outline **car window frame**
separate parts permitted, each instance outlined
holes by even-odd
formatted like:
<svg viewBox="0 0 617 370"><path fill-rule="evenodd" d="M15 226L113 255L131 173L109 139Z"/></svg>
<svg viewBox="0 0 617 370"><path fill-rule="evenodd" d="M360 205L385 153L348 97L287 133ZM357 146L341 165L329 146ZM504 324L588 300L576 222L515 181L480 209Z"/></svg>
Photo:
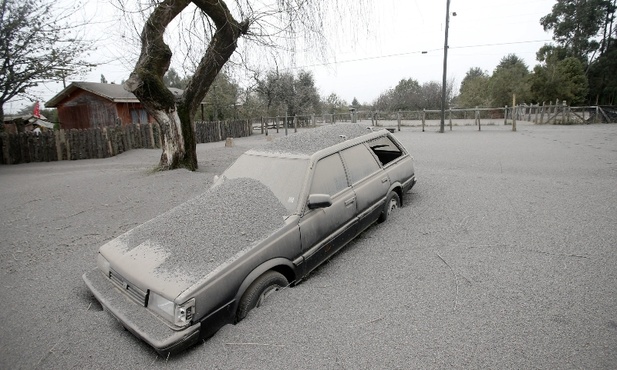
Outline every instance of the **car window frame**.
<svg viewBox="0 0 617 370"><path fill-rule="evenodd" d="M343 159L339 150L324 156L316 160L314 164L310 170L311 174L310 180L308 184L308 189L307 198L308 200L308 195L315 194L326 194L326 193L313 192L313 185L315 178L316 173L320 162L335 155L338 156L339 162L342 166L343 172L347 186L337 191L333 194L328 194L332 199L336 198L338 196L346 190L352 187L348 173Z"/></svg>

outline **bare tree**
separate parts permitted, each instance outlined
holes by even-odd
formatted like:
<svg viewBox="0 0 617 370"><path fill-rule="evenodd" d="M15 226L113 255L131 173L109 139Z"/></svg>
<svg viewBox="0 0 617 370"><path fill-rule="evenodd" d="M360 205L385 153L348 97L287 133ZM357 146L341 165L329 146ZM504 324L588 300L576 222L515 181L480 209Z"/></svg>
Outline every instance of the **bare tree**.
<svg viewBox="0 0 617 370"><path fill-rule="evenodd" d="M196 110L213 83L216 76L238 48L238 40L242 38L262 46L276 47L293 54L298 43L304 48L311 44L321 46L326 44L323 35L325 24L321 16L331 8L337 6L336 2L281 0L275 0L263 2L251 0L151 0L152 9L141 32L141 54L129 79L124 87L135 94L161 127L163 142L163 152L159 163L161 169L173 169L182 167L192 170L197 169L196 145L194 133L194 119ZM177 98L166 88L162 81L165 73L171 65L172 49L165 43L163 36L170 23L185 11L193 14L189 18L192 26L184 30L178 41L179 47L184 48L185 54L184 62L195 65L192 76L182 96ZM125 0L117 0L121 6L126 6ZM199 48L199 44L208 45L203 51ZM233 13L227 4L233 5Z"/></svg>
<svg viewBox="0 0 617 370"><path fill-rule="evenodd" d="M80 36L78 31L82 25L70 21L76 8L61 9L56 2L41 0L0 0L0 53L2 60L0 64L0 123L4 116L4 104L17 97L36 98L30 94L29 90L41 83L49 81L64 81L67 77L87 71L92 66L81 59L92 46Z"/></svg>

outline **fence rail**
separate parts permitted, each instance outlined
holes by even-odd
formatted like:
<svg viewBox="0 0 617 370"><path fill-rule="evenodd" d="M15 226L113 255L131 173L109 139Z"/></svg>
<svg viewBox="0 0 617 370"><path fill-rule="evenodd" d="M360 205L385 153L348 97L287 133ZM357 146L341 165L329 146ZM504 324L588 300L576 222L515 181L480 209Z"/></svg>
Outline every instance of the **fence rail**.
<svg viewBox="0 0 617 370"><path fill-rule="evenodd" d="M137 124L120 127L111 127L77 130L49 130L38 133L30 132L23 132L15 134L4 133L0 134L0 164L17 164L21 163L104 158L111 157L132 149L150 149L161 148L161 133L158 124ZM196 142L201 143L222 141L229 137L241 137L250 136L252 130L248 121L223 121L219 122L196 122Z"/></svg>
<svg viewBox="0 0 617 370"><path fill-rule="evenodd" d="M569 124L592 123L606 123L617 122L617 107L607 106L571 107L564 103L560 104L527 105L523 104L513 107L501 107L451 108L445 111L446 119L451 127L453 120L473 120L477 126L481 126L483 120L489 120L489 124L497 124L502 121L504 125L510 124L514 121L527 121L539 124ZM407 111L400 110L391 112L375 111L353 111L348 113L306 114L291 116L262 117L249 120L254 130L260 129L262 134L268 129L275 129L277 133L281 130L295 129L301 127L311 127L339 122L361 122L370 121L372 126L381 126L384 122L390 124L397 121L398 126L425 126L430 121L441 120L441 110L425 110Z"/></svg>

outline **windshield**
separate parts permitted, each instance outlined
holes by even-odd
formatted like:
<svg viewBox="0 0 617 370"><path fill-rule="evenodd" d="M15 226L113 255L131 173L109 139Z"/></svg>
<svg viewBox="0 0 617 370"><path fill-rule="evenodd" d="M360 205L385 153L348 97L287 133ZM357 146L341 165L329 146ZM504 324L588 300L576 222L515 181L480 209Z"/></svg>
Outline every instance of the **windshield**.
<svg viewBox="0 0 617 370"><path fill-rule="evenodd" d="M309 162L308 158L279 157L246 153L239 157L237 161L222 174L223 177L230 178L235 178L246 177L258 180L272 190L275 195L290 213L296 212L302 186Z"/></svg>

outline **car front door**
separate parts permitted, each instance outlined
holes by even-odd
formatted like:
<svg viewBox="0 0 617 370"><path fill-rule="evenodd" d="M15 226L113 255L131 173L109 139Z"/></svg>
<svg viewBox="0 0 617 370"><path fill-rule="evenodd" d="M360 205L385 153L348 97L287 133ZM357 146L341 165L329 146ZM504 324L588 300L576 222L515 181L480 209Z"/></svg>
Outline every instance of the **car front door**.
<svg viewBox="0 0 617 370"><path fill-rule="evenodd" d="M306 208L299 222L304 261L304 274L308 273L328 258L355 236L357 223L356 196L348 181L339 153L335 153L318 161L314 170L309 194L325 194L331 197L331 206L312 209Z"/></svg>

